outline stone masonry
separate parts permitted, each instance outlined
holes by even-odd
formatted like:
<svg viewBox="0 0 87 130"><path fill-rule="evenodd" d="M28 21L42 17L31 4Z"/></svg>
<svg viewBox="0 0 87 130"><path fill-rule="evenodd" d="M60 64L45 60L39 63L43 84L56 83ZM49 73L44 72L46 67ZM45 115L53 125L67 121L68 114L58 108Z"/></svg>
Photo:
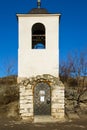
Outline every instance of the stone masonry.
<svg viewBox="0 0 87 130"><path fill-rule="evenodd" d="M34 88L37 83L42 82L46 82L50 85L51 89L51 117L57 120L64 119L64 86L61 81L57 78L51 75L45 74L43 75L39 75L35 77L27 78L18 78L18 80L20 91L19 89L20 93L20 99L19 103L20 109L19 108L21 118L24 120L25 119L30 120L28 121L33 122L34 120L34 110L33 106L34 108L33 101L34 103L33 99L34 101L33 95L34 97Z"/></svg>

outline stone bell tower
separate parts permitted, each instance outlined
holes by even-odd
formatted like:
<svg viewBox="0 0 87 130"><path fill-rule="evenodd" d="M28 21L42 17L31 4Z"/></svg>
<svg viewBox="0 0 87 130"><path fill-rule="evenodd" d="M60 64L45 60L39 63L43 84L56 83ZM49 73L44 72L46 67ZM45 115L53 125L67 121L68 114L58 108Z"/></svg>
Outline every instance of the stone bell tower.
<svg viewBox="0 0 87 130"><path fill-rule="evenodd" d="M34 120L35 115L49 115L55 118L56 119L63 118L64 116L64 88L63 84L59 81L59 22L60 14L49 14L47 10L40 7L41 6L41 2L42 1L38 0L38 8L36 8L32 9L29 13L25 14L17 14L18 18L19 30L19 38L18 59L18 77L20 85L20 113L22 118L25 119L30 119Z"/></svg>

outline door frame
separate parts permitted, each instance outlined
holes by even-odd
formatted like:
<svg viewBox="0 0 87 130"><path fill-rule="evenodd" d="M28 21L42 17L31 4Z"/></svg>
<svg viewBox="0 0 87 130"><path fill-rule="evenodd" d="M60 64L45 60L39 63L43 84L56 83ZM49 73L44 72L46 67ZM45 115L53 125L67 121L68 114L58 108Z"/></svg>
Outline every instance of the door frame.
<svg viewBox="0 0 87 130"><path fill-rule="evenodd" d="M45 80L40 79L42 80L40 81L40 80L35 83L33 87L33 115L36 116L51 116L51 110L52 102L51 101L52 99L51 94L52 96L51 91L51 87L50 82L49 82ZM36 115L34 110L35 104L34 105L34 100L35 96L34 98L35 94L34 96L35 87L37 87L37 84L40 83L41 83L41 82L46 83L50 89L50 114L46 115L45 114L43 115Z"/></svg>

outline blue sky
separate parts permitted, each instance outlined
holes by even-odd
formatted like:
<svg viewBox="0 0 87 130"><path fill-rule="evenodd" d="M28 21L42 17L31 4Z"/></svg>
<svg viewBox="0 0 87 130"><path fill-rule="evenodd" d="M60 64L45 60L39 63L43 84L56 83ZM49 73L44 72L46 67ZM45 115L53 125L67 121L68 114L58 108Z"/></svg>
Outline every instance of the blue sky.
<svg viewBox="0 0 87 130"><path fill-rule="evenodd" d="M42 8L46 8L50 13L61 13L60 28L60 60L65 59L68 53L74 53L74 51L80 51L87 50L87 0L42 0ZM14 61L15 65L15 68L17 68L17 58L18 40L18 25L16 15L18 13L25 13L29 12L32 8L36 8L37 6L36 2L38 1L36 0L0 0L0 76L4 76L6 74L4 68L5 70L6 65L10 62Z"/></svg>

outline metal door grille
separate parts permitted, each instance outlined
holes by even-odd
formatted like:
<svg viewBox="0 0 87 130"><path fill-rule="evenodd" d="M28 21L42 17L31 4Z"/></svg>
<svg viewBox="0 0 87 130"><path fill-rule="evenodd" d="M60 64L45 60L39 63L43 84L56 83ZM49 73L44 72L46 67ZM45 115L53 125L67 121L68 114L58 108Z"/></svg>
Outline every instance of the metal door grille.
<svg viewBox="0 0 87 130"><path fill-rule="evenodd" d="M34 115L51 115L51 94L50 87L47 83L43 82L39 82L39 84L38 82L34 89Z"/></svg>

